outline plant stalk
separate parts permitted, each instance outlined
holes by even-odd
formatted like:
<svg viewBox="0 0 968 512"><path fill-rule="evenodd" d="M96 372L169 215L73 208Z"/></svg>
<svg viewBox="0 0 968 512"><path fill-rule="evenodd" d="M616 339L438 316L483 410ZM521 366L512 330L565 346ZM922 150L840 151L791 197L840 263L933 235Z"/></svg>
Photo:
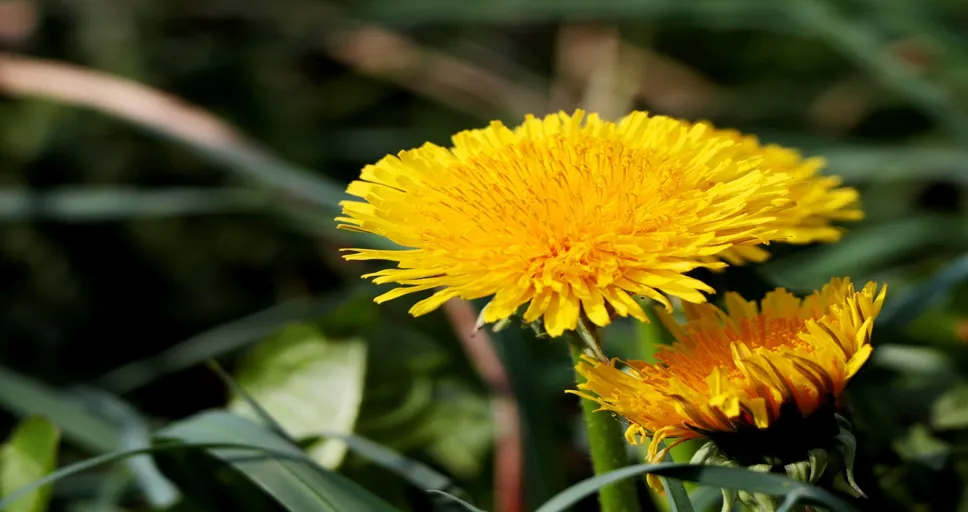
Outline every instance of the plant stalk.
<svg viewBox="0 0 968 512"><path fill-rule="evenodd" d="M626 444L620 423L608 413L596 412L598 405L589 399L581 398L581 404L594 472L598 475L628 466ZM601 512L640 512L641 510L634 482L631 478L600 488L598 495ZM581 321L570 345L573 362L576 366L581 359L585 347L589 347L591 352L600 357L601 352L597 338ZM584 378L576 372L576 380L580 383L584 382Z"/></svg>

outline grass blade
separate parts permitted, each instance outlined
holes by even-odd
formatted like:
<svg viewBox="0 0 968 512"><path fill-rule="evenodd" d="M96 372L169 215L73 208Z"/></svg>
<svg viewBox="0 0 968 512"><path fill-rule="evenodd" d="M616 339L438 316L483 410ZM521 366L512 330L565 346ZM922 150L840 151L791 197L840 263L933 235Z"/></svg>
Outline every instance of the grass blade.
<svg viewBox="0 0 968 512"><path fill-rule="evenodd" d="M459 505L464 510L471 512L486 512L475 507L469 503L457 497L445 492L437 490L429 490L428 493L438 497L445 501Z"/></svg>
<svg viewBox="0 0 968 512"><path fill-rule="evenodd" d="M688 493L685 488L682 482L678 480L665 478L663 480L668 496L668 502L670 506L670 511L675 512L695 512Z"/></svg>
<svg viewBox="0 0 968 512"><path fill-rule="evenodd" d="M296 215L308 209L314 214L336 215L340 212L339 202L351 197L344 193L344 185L283 160L249 140L228 124L209 113L172 96L135 82L78 66L0 53L0 92L12 95L41 98L79 107L84 107L119 118L192 149L217 164L226 166L247 180L261 185L277 193L276 204ZM381 237L355 234L361 245L383 248L396 248L395 244ZM332 235L336 228L329 222L327 232Z"/></svg>
<svg viewBox="0 0 968 512"><path fill-rule="evenodd" d="M39 97L88 108L120 118L185 145L221 164L226 164L247 178L285 192L291 196L330 210L334 209L340 200L346 198L341 185L289 164L261 149L253 142L247 140L228 124L200 109L168 95L141 84L77 66L8 55L0 55L0 90L9 94Z"/></svg>
<svg viewBox="0 0 968 512"><path fill-rule="evenodd" d="M93 410L99 412L101 416L119 425L122 435L122 449L127 450L151 446L151 437L147 420L129 404L118 397L98 389L79 387L73 391L81 400L91 404ZM174 505L179 499L178 491L159 471L150 457L146 456L131 457L126 462L127 466L143 493L146 500L153 508L160 509Z"/></svg>
<svg viewBox="0 0 968 512"><path fill-rule="evenodd" d="M61 429L63 436L72 443L90 452L99 453L111 452L122 447L122 434L121 430L99 416L88 411L75 400L42 383L0 366L0 406L20 416L38 414L48 418Z"/></svg>
<svg viewBox="0 0 968 512"><path fill-rule="evenodd" d="M270 455L279 459L292 460L304 463L310 463L303 454L294 455L288 450L275 450L265 447L226 442L204 443L192 443L168 442L135 449L114 451L63 467L19 489L0 500L0 510L6 510L9 505L36 490L53 484L62 479L82 473L98 467L129 458L147 454L154 454L172 451L230 449L240 451L248 451Z"/></svg>
<svg viewBox="0 0 968 512"><path fill-rule="evenodd" d="M603 486L624 479L649 473L670 478L699 483L704 486L744 490L759 493L785 496L797 492L793 499L796 503L810 504L824 507L833 512L853 512L854 508L822 489L775 474L753 472L743 469L691 464L667 463L633 465L631 466L590 478L568 488L537 509L536 512L563 512L582 499L596 492Z"/></svg>
<svg viewBox="0 0 968 512"><path fill-rule="evenodd" d="M225 412L218 411L202 413L172 425L157 433L156 440L175 440L191 444L206 444L226 442L261 448L268 452L284 454L286 458L252 458L235 449L208 449L208 453L225 462L244 475L283 506L292 511L339 512L350 510L364 512L396 512L393 507L346 478L316 464L296 446L275 434L241 417Z"/></svg>
<svg viewBox="0 0 968 512"><path fill-rule="evenodd" d="M346 445L338 440L320 437L322 432L349 433L353 431L362 401L367 357L367 344L360 338L333 340L326 338L314 324L303 323L291 325L253 347L240 361L236 370L236 378L253 400L248 400L237 396L229 403L229 409L243 416L252 417L251 403L257 401L265 411L254 415L263 422L268 413L293 438L300 441L312 438L316 440L306 448L310 456L324 467L337 468L346 454Z"/></svg>
<svg viewBox="0 0 968 512"><path fill-rule="evenodd" d="M832 2L817 0L798 0L787 4L791 9L790 14L807 29L826 40L830 46L865 69L886 86L906 97L946 127L962 143L968 143L968 118L960 107L945 90L926 80L888 51L890 41L882 40L870 24L851 20L838 13Z"/></svg>
<svg viewBox="0 0 968 512"><path fill-rule="evenodd" d="M784 23L783 18L777 16L777 4L760 0L751 0L724 2L720 0L694 0L690 3L667 0L644 2L633 0L602 0L592 3L579 0L532 0L525 2L514 0L498 0L485 3L468 2L456 4L434 0L422 0L404 5L387 0L372 0L353 7L351 14L366 19L391 24L417 25L443 23L499 23L546 22L569 18L590 20L668 19L705 22L713 21L719 25L763 28L765 19L771 20L771 26Z"/></svg>
<svg viewBox="0 0 968 512"><path fill-rule="evenodd" d="M928 280L885 304L883 312L879 316L878 321L882 325L894 328L902 328L914 320L939 298L964 281L968 278L968 255L964 255L948 265L938 272Z"/></svg>
<svg viewBox="0 0 968 512"><path fill-rule="evenodd" d="M455 485L449 477L420 462L408 458L396 451L360 436L352 434L324 432L320 436L330 439L336 439L345 443L352 452L399 476L416 487L436 495L444 495L457 499L454 495L465 497L466 493ZM245 402L266 426L281 436L293 442L282 425L277 422L266 409L214 361L210 365L231 390L234 395Z"/></svg>
<svg viewBox="0 0 968 512"><path fill-rule="evenodd" d="M271 205L269 196L252 190L189 188L173 188L150 191L124 188L87 188L76 187L40 192L25 190L0 190L0 221L51 220L69 222L99 222L138 218L150 218L219 213L230 213L267 210Z"/></svg>
<svg viewBox="0 0 968 512"><path fill-rule="evenodd" d="M272 334L290 323L320 316L339 306L353 293L343 293L316 299L299 299L283 303L201 333L173 346L160 354L124 365L100 377L93 382L94 386L111 390L116 393L126 393L145 385L163 376L207 361L256 342Z"/></svg>
<svg viewBox="0 0 968 512"><path fill-rule="evenodd" d="M757 267L757 271L779 286L795 290L814 290L829 280L832 275L850 275L857 281L861 281L883 269L897 259L917 255L924 247L936 245L964 251L964 241L968 236L964 221L932 215L918 215L888 222L859 226L853 229L837 244L808 248L786 257L780 258Z"/></svg>

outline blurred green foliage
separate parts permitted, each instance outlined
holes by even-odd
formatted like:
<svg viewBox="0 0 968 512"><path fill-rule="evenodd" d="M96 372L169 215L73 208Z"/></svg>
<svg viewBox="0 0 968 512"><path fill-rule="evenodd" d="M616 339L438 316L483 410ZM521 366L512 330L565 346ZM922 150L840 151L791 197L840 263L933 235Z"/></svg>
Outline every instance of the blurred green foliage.
<svg viewBox="0 0 968 512"><path fill-rule="evenodd" d="M859 440L858 481L870 498L853 503L866 511L968 511L968 344L968 274L961 256L968 251L968 3L943 0L692 0L486 0L470 2L436 0L131 2L8 0L0 4L0 45L8 52L76 64L157 88L223 119L273 153L214 152L106 115L20 94L0 99L0 417L4 431L13 430L20 416L42 412L63 431L62 464L120 449L148 450L157 428L185 442L211 421L243 421L200 411L227 406L231 394L203 361L219 358L299 442L330 444L318 435L355 432L435 468L455 481L477 507L493 508L494 424L486 382L477 374L442 311L414 320L407 315L408 298L375 307L376 289L357 280L369 266L339 261L337 248L361 243L331 229L341 184L353 179L365 163L429 140L441 144L456 130L582 104L606 112L640 108L735 127L828 159L828 170L861 190L867 218L851 226L842 243L822 246L773 246L771 263L700 276L718 288L756 297L776 285L807 292L835 275L889 282L888 311L875 330L876 357L851 386L846 406ZM239 468L200 456L202 451L136 459L64 478L54 489L55 510L227 509L271 510L278 506ZM561 392L571 379L561 348L513 327L492 336L521 407L528 511L590 472L578 430L576 402ZM433 499L351 450L338 471L401 510L427 510ZM608 349L615 355L649 356L641 328L621 323L609 332ZM330 371L336 351L353 360ZM250 423L231 423L242 437ZM351 412L337 419L334 406ZM325 455L334 468L342 457Z"/></svg>

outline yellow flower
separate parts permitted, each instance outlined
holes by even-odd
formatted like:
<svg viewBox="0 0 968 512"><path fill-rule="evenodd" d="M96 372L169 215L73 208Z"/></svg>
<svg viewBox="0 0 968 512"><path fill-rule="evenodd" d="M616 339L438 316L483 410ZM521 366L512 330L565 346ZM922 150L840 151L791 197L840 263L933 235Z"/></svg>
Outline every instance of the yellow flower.
<svg viewBox="0 0 968 512"><path fill-rule="evenodd" d="M739 159L759 156L763 158L763 168L789 174L794 178L790 196L795 205L783 213L775 222L784 236L783 242L794 244L805 244L815 242L836 242L842 237L843 230L831 224L832 221L854 221L862 219L864 215L859 208L859 195L855 188L839 187L842 181L838 176L826 176L818 174L825 164L823 159L818 157L803 159L798 151L773 144L761 145L756 136L746 135L734 130L723 129L714 131L719 135L735 141L732 158ZM738 246L726 250L712 258L724 260L734 265L742 264L748 261L763 262L770 257L769 252L758 246Z"/></svg>
<svg viewBox="0 0 968 512"><path fill-rule="evenodd" d="M887 288L869 282L859 293L848 279L834 279L821 290L802 300L782 289L768 293L760 303L748 302L733 292L726 295L726 312L710 304L685 305L686 324L680 324L664 311L658 312L677 341L658 350L656 364L627 360L624 372L614 361L607 363L589 358L579 363L576 370L587 380L574 393L601 404L601 409L622 415L631 422L625 436L633 445L650 436L649 461L660 461L669 448L687 439L762 431L776 425L783 410L786 423L790 424L789 410L805 419L822 407L830 407L871 354L870 337L874 321L881 308ZM660 443L667 438L678 439L660 451Z"/></svg>
<svg viewBox="0 0 968 512"><path fill-rule="evenodd" d="M762 168L763 157L736 155L736 141L716 133L708 126L635 111L615 124L577 110L574 115L559 113L540 118L529 116L514 130L494 121L487 128L457 133L450 148L429 144L388 157L363 169L361 179L350 184L346 192L364 201L344 201L340 228L379 234L404 248L400 250L353 249L346 259L397 261L397 267L366 275L378 284L395 283L402 285L377 298L377 302L436 288L435 293L413 306L411 315L427 314L451 298L473 299L494 296L481 315L484 323L506 319L527 303L522 319L528 323L542 319L547 333L553 337L575 327L582 312L591 322L604 327L616 315L647 319L633 295L647 296L668 306L667 294L698 304L712 288L684 274L698 267L722 268L725 264L707 258L732 247L744 247L787 237L773 222L789 208L793 176Z"/></svg>

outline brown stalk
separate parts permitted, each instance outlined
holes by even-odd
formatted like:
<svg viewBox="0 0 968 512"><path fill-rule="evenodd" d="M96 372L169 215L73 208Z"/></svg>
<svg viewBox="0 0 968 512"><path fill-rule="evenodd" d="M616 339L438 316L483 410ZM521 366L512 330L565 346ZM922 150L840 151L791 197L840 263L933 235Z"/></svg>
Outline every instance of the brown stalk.
<svg viewBox="0 0 968 512"><path fill-rule="evenodd" d="M722 106L724 92L709 80L686 65L652 50L623 41L617 28L598 24L570 24L562 26L559 32L556 53L557 74L553 89L553 102L556 107L569 108L577 104L588 110L598 112L606 119L617 119L635 107L636 100L644 102L647 108L661 113L690 117Z"/></svg>
<svg viewBox="0 0 968 512"><path fill-rule="evenodd" d="M39 97L77 106L91 108L135 123L181 140L212 147L226 147L249 146L231 127L202 110L172 96L135 82L73 65L0 53L0 93Z"/></svg>
<svg viewBox="0 0 968 512"><path fill-rule="evenodd" d="M205 153L210 157L286 194L285 198L329 208L342 197L337 197L343 185L332 183L322 176L304 177L304 171L289 164L245 137L229 124L200 108L171 95L136 82L101 72L69 64L0 53L0 94L40 98L74 106L87 108L125 120Z"/></svg>
<svg viewBox="0 0 968 512"><path fill-rule="evenodd" d="M518 83L514 80L439 50L423 46L408 37L376 25L341 20L339 24L329 29L321 39L321 49L330 57L348 66L359 73L385 80L463 112L488 118L498 115L517 115L545 108L547 98L543 91Z"/></svg>

